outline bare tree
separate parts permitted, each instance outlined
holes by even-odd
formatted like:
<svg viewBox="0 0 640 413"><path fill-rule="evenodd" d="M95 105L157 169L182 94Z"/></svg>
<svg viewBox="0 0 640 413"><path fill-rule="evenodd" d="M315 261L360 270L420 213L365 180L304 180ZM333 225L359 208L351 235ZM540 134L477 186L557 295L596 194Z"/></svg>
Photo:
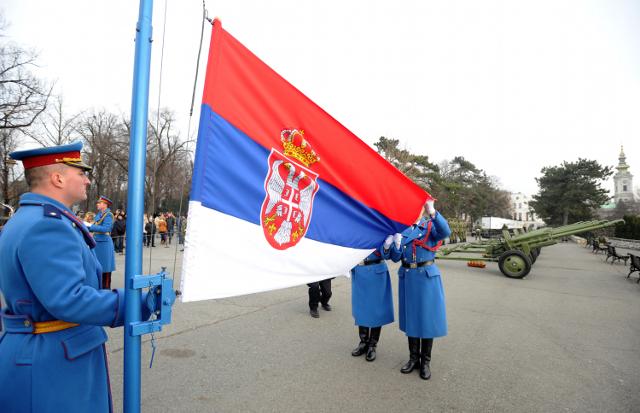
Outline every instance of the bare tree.
<svg viewBox="0 0 640 413"><path fill-rule="evenodd" d="M53 86L48 86L32 74L29 69L36 66L36 54L11 44L2 44L0 48L0 129L22 129L30 126L46 108Z"/></svg>
<svg viewBox="0 0 640 413"><path fill-rule="evenodd" d="M167 198L179 199L182 195L180 191L186 179L190 179L190 169L185 171L185 166L189 164L190 159L187 150L189 141L181 139L178 131L174 131L172 127L175 120L172 112L166 109L162 109L157 117L151 117L157 121L157 125L150 120L148 130L147 157L147 172L146 183L148 198L148 210L154 212L158 209Z"/></svg>
<svg viewBox="0 0 640 413"><path fill-rule="evenodd" d="M33 124L46 108L52 88L32 74L30 70L36 66L36 54L9 42L1 42L0 47L0 179L3 202L9 204L15 197L8 192L11 185L11 175L15 163L7 156L10 152L16 149L19 143L20 132L24 131ZM4 18L0 14L0 41L4 39Z"/></svg>
<svg viewBox="0 0 640 413"><path fill-rule="evenodd" d="M102 110L84 116L78 122L76 130L86 142L85 151L87 162L94 168L90 174L92 184L85 208L89 209L92 202L100 195L115 197L111 192L120 192L126 180L128 151L123 150L127 147L128 137L124 126L119 116Z"/></svg>
<svg viewBox="0 0 640 413"><path fill-rule="evenodd" d="M10 205L15 203L16 194L10 192L11 185L15 178L12 174L16 165L16 162L9 158L9 153L15 150L18 144L17 131L12 129L0 129L0 185L2 189L2 203ZM1 216L8 214L8 211L3 208L3 212Z"/></svg>
<svg viewBox="0 0 640 413"><path fill-rule="evenodd" d="M52 105L39 118L33 128L26 129L24 132L27 136L43 146L53 146L66 144L81 138L78 132L77 123L83 112L68 115L65 109L62 96L56 96Z"/></svg>
<svg viewBox="0 0 640 413"><path fill-rule="evenodd" d="M49 106L53 86L49 85L35 77L31 71L36 65L37 55L4 40L4 19L0 12L0 178L1 202L14 203L19 193L25 189L24 182L14 172L20 169L7 155L17 148L25 136L43 146L62 145L78 139L85 141L84 149L86 161L94 168L90 175L93 184L90 188L88 199L84 206L87 210L93 208L92 202L101 194L111 197L117 206L124 206L126 198L130 134L130 120L103 110L68 114L62 97L56 97L54 104ZM160 207L175 207L188 196L193 165L188 151L189 141L181 139L179 131L174 129L175 120L171 111L164 109L150 118L147 135L147 170L145 198L148 211L155 211Z"/></svg>
<svg viewBox="0 0 640 413"><path fill-rule="evenodd" d="M127 181L131 125L129 119L102 110L79 117L75 123L77 132L85 142L85 156L87 161L94 169L90 176L93 184L90 189L89 198L84 208L91 209L93 200L99 195L104 195L113 199L115 208L126 208ZM177 208L181 201L188 197L192 168L191 157L187 149L189 142L181 140L179 132L173 130L174 116L169 110L163 110L157 120L157 129L154 123L154 117L149 123L147 133L147 154L145 188L145 203L148 211L154 212L160 208Z"/></svg>

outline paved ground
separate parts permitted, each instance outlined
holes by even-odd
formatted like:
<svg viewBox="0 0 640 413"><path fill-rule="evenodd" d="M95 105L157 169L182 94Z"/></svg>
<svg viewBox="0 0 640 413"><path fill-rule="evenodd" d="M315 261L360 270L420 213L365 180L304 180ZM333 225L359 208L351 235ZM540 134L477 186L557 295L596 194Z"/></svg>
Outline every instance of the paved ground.
<svg viewBox="0 0 640 413"><path fill-rule="evenodd" d="M640 285L625 278L628 266L604 264L604 257L571 243L544 248L530 276L521 281L504 278L494 263L483 269L469 268L462 262L440 261L447 298L449 336L434 343L431 381L422 381L417 374L403 375L398 370L408 357L406 338L395 323L383 328L377 359L373 364L349 354L358 341L351 316L350 281L342 277L334 280L333 312L322 312L319 320L308 317L306 286L230 299L175 305L173 324L160 333L153 369L143 368L142 411L175 412L618 412L640 412ZM113 329L108 347L115 404L119 412L122 404L122 329ZM154 248L152 270L166 264L172 271L174 249ZM150 344L143 344L143 361L149 362ZM122 283L122 272L116 273L115 283ZM392 266L394 294L398 283ZM117 257L119 268L123 269L122 256Z"/></svg>

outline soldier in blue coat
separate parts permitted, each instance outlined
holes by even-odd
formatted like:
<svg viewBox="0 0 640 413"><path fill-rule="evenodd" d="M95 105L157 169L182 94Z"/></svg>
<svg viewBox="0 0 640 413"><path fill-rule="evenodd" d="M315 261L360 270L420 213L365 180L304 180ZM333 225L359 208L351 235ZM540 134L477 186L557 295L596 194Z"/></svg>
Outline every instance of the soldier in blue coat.
<svg viewBox="0 0 640 413"><path fill-rule="evenodd" d="M451 232L446 219L434 209L433 201L429 200L426 205L429 219L421 218L416 224L394 237L394 244L391 249L391 258L394 262L403 261L399 271L399 319L400 329L408 336L410 359L401 369L402 373L408 374L419 366L421 378L426 380L431 377L430 364L433 338L447 336L447 324L444 292L439 269L435 263L435 252L442 242Z"/></svg>
<svg viewBox="0 0 640 413"><path fill-rule="evenodd" d="M384 260L390 257L390 248L394 237L390 235L382 246L368 256L358 265L351 270L352 286L352 314L358 329L360 341L358 345L351 354L356 357L366 353L366 361L375 361L377 344L379 340L382 326L394 322L394 317L391 284L388 268Z"/></svg>
<svg viewBox="0 0 640 413"><path fill-rule="evenodd" d="M115 269L115 254L113 242L111 237L111 233L114 223L114 216L110 209L112 202L110 199L104 196L100 196L96 204L98 211L95 218L95 223L88 228L93 234L96 242L95 253L101 265L103 273L102 276L103 281L102 288L106 289L110 289L111 281L111 274Z"/></svg>
<svg viewBox="0 0 640 413"><path fill-rule="evenodd" d="M82 144L78 142L68 145L15 152L9 156L24 163L26 179L31 191L21 196L18 209L0 234L0 291L4 297L5 305L0 312L3 328L0 337L0 412L7 413L111 412L112 405L105 345L107 334L101 326L122 326L124 316L124 290L100 290L102 271L94 253L95 242L85 226L69 209L73 204L85 200L89 180L84 172L91 168L83 163L80 154ZM150 311L144 311L142 317L147 319Z"/></svg>

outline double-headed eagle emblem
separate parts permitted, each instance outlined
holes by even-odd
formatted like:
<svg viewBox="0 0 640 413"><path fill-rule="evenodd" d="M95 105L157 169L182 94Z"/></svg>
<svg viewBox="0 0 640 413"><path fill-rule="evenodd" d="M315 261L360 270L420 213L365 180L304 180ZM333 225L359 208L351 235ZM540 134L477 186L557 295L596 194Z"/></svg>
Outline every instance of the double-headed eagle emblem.
<svg viewBox="0 0 640 413"><path fill-rule="evenodd" d="M310 222L314 196L320 188L317 181L318 175L308 167L320 160L304 137L303 132L295 129L291 130L286 129L281 132L281 139L284 149L284 155L273 148L268 159L269 172L265 181L266 196L261 209L261 222L265 236L270 245L277 249L284 250L295 245L302 239L306 232Z"/></svg>

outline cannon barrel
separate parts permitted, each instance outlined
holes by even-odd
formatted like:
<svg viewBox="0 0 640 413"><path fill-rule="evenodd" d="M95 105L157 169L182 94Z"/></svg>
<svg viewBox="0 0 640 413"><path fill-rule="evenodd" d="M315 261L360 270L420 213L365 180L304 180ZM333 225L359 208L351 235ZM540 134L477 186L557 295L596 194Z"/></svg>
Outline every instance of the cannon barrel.
<svg viewBox="0 0 640 413"><path fill-rule="evenodd" d="M624 220L620 219L615 221L601 220L587 221L554 228L547 228L540 231L542 232L532 232L512 237L510 241L516 244L524 242L534 242L541 239L549 240L568 236L612 226L620 222L624 222Z"/></svg>
<svg viewBox="0 0 640 413"><path fill-rule="evenodd" d="M567 225L560 227L553 228L551 227L543 228L520 235L511 237L512 240L519 240L519 241L538 237L543 236L553 235L562 232L575 230L577 229L582 230L586 227L600 221L588 221L586 222L580 222Z"/></svg>
<svg viewBox="0 0 640 413"><path fill-rule="evenodd" d="M540 240L528 243L530 249L536 248L540 248L557 244L558 242L557 240L553 239L549 240L550 239L545 240Z"/></svg>
<svg viewBox="0 0 640 413"><path fill-rule="evenodd" d="M563 237L604 228L612 226L620 222L624 222L624 220L620 219L618 220L610 221L604 220L588 222L583 225L575 227L570 228L566 228L560 227L552 230L552 235L555 237Z"/></svg>

